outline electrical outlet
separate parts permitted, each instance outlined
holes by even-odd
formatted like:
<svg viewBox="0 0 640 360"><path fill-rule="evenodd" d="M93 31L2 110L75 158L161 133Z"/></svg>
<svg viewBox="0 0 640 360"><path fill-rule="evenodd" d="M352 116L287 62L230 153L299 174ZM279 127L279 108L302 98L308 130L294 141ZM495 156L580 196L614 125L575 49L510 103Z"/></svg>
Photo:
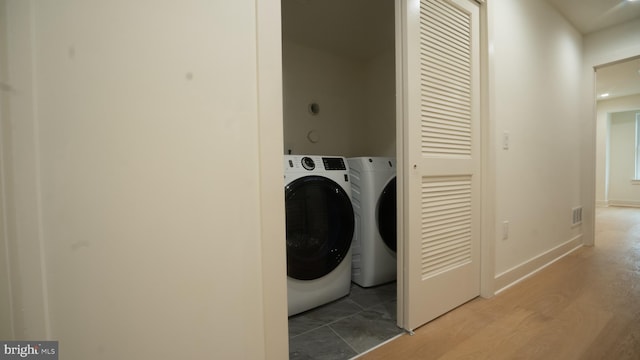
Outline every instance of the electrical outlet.
<svg viewBox="0 0 640 360"><path fill-rule="evenodd" d="M503 221L502 234L502 240L507 240L509 237L509 221Z"/></svg>
<svg viewBox="0 0 640 360"><path fill-rule="evenodd" d="M509 132L508 131L504 131L506 132L503 132L502 143L503 150L508 150L510 146Z"/></svg>

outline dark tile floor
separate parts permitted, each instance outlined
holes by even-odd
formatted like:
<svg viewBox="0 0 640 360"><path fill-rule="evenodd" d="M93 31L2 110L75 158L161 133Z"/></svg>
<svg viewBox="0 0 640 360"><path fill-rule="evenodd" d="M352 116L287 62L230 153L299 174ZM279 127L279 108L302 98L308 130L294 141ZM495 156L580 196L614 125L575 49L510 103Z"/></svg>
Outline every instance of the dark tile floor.
<svg viewBox="0 0 640 360"><path fill-rule="evenodd" d="M319 359L336 360L349 359L368 350L401 333L402 329L396 327L396 282L366 289L352 283L350 295L326 305L289 318L289 353L290 359Z"/></svg>

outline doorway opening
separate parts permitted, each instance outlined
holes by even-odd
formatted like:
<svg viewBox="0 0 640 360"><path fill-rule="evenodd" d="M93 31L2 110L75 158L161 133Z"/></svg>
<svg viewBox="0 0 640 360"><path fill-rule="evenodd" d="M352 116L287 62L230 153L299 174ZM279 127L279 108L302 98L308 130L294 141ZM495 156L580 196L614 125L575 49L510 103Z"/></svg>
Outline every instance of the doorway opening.
<svg viewBox="0 0 640 360"><path fill-rule="evenodd" d="M615 206L623 206L640 207L640 181L638 181L638 162L640 155L638 151L638 113L640 113L640 84L635 80L640 74L640 55L608 64L596 67L596 206L600 207Z"/></svg>
<svg viewBox="0 0 640 360"><path fill-rule="evenodd" d="M347 169L357 167L350 159L365 158L373 162L383 159L395 170L396 146L396 131L395 0L282 0L282 42L284 155L307 156L314 159L343 158ZM290 316L289 321L290 358L327 356L333 359L348 359L402 333L396 322L397 290L395 275L391 279L362 285L351 283L348 295ZM355 240L360 235L363 218L354 202ZM352 201L359 201L358 196L352 193Z"/></svg>

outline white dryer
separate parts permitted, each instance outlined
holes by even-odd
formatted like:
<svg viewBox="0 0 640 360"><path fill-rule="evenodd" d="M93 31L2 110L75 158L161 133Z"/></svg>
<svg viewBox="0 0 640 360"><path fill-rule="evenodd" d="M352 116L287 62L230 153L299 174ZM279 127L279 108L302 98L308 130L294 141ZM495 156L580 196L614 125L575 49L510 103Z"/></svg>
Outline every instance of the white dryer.
<svg viewBox="0 0 640 360"><path fill-rule="evenodd" d="M324 156L285 155L284 160L286 227L288 314L290 316L327 303L349 294L351 279L351 246L354 230L354 216L351 200L350 178L347 161L344 157Z"/></svg>
<svg viewBox="0 0 640 360"><path fill-rule="evenodd" d="M352 247L352 281L363 287L369 287L396 280L396 243L397 239L396 194L396 173L395 158L389 157L358 157L347 159L351 176L352 196L355 218L355 232Z"/></svg>

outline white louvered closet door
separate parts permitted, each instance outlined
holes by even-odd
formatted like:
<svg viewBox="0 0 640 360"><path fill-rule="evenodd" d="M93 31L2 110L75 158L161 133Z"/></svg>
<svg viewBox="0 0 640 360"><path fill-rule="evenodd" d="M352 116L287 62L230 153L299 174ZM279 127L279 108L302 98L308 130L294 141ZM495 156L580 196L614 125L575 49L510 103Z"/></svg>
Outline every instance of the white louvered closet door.
<svg viewBox="0 0 640 360"><path fill-rule="evenodd" d="M405 8L405 59L404 80L406 92L404 125L405 147L405 233L409 238L404 254L405 267L404 327L412 330L479 295L480 289L480 203L480 180L479 41L479 4L468 0L407 0Z"/></svg>

